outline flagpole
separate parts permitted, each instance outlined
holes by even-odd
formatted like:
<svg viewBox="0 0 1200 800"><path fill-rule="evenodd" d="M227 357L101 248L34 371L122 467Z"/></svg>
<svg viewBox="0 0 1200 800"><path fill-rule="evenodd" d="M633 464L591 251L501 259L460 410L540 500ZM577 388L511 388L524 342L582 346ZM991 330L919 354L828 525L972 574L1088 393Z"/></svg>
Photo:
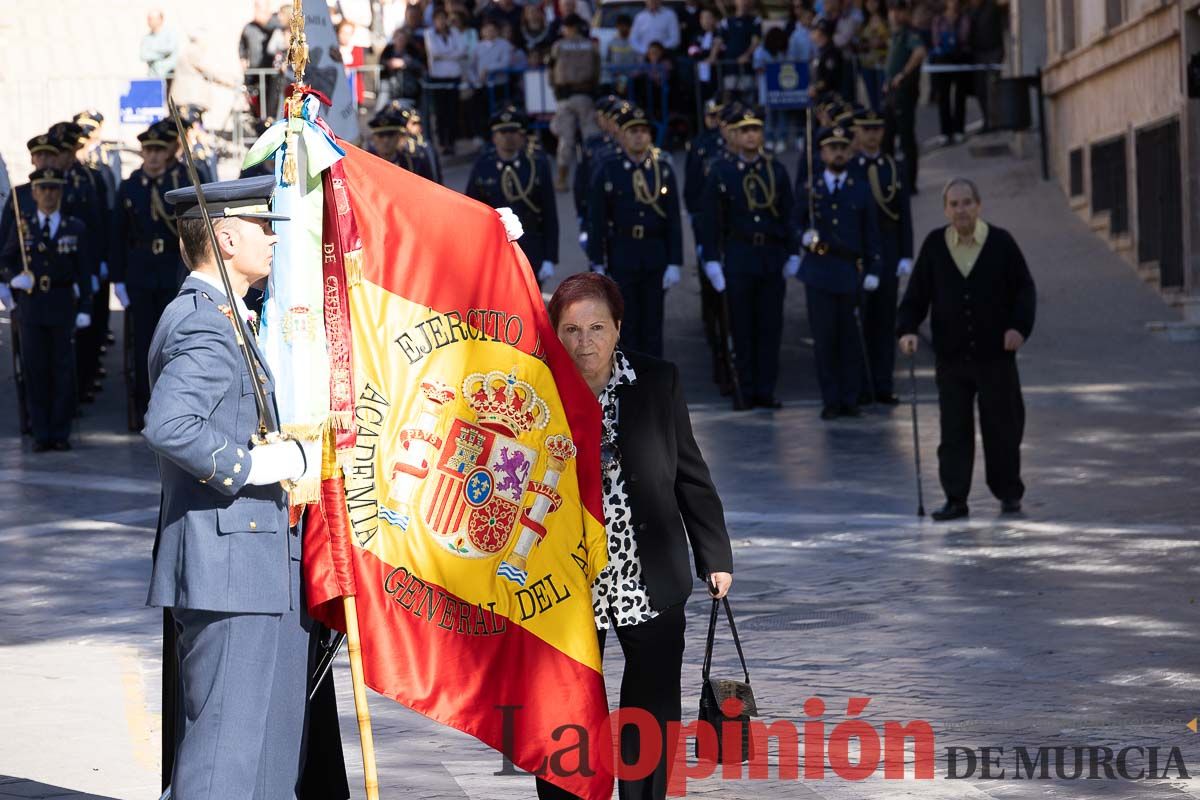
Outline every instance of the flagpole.
<svg viewBox="0 0 1200 800"><path fill-rule="evenodd" d="M361 644L355 595L343 595L343 604L354 699L363 760L365 793L367 800L379 800L378 779L371 723L362 663ZM288 59L294 74L293 93L286 105L286 114L289 119L302 117L304 76L308 60L308 47L305 32L305 14L302 0L293 0L293 10L291 22L291 40L288 52ZM294 182L297 178L294 136L285 154L281 170L285 181ZM352 534L348 525L339 534L349 538Z"/></svg>

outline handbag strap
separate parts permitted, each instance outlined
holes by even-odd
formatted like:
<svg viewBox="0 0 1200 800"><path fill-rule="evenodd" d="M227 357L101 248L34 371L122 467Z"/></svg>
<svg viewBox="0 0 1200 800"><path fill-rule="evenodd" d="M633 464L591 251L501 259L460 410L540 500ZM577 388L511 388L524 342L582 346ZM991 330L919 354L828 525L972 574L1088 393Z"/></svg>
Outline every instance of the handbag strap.
<svg viewBox="0 0 1200 800"><path fill-rule="evenodd" d="M703 680L707 682L710 676L711 664L715 638L715 632L720 605L723 603L741 665L745 676L745 683L750 684L748 669L730 605L727 597L719 599L713 599L702 671Z"/></svg>

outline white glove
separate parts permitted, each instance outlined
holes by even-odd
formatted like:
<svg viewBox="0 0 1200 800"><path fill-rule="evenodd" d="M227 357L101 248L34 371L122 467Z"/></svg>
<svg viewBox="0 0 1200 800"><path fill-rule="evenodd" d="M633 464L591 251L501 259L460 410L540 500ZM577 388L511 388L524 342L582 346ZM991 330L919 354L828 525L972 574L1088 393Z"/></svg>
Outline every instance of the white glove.
<svg viewBox="0 0 1200 800"><path fill-rule="evenodd" d="M101 261L99 267L99 276L101 280L107 280L109 273L108 266L106 261Z"/></svg>
<svg viewBox="0 0 1200 800"><path fill-rule="evenodd" d="M34 286L34 282L32 274L27 272L23 272L14 277L10 282L10 286L14 289L31 292Z"/></svg>
<svg viewBox="0 0 1200 800"><path fill-rule="evenodd" d="M663 275L662 286L665 292L681 282L681 271L679 266L675 265L668 265Z"/></svg>
<svg viewBox="0 0 1200 800"><path fill-rule="evenodd" d="M726 287L725 277L720 262L716 261L709 261L704 264L704 271L715 291L719 293L724 291Z"/></svg>
<svg viewBox="0 0 1200 800"><path fill-rule="evenodd" d="M287 480L299 480L306 472L306 456L301 443L295 440L288 440L256 446L250 450L251 464L246 484L258 486L271 485Z"/></svg>
<svg viewBox="0 0 1200 800"><path fill-rule="evenodd" d="M806 248L810 248L817 237L816 232L811 229L804 231L802 238L802 245Z"/></svg>
<svg viewBox="0 0 1200 800"><path fill-rule="evenodd" d="M496 209L505 228L508 242L517 241L524 233L522 224L516 214L508 206Z"/></svg>
<svg viewBox="0 0 1200 800"><path fill-rule="evenodd" d="M94 275L91 278L91 285L93 294L99 292L99 287L100 281L98 276Z"/></svg>
<svg viewBox="0 0 1200 800"><path fill-rule="evenodd" d="M586 230L581 230L578 236L578 240L579 244L582 248L586 249L588 241L588 234Z"/></svg>
<svg viewBox="0 0 1200 800"><path fill-rule="evenodd" d="M606 271L605 266L601 264L591 264L591 271L598 274L603 276L607 274Z"/></svg>
<svg viewBox="0 0 1200 800"><path fill-rule="evenodd" d="M300 442L305 459L305 469L300 479L320 479L322 452L322 442L319 438L314 440L307 440Z"/></svg>
<svg viewBox="0 0 1200 800"><path fill-rule="evenodd" d="M867 274L863 280L863 289L867 292L873 292L879 287L880 281L878 276L873 274Z"/></svg>
<svg viewBox="0 0 1200 800"><path fill-rule="evenodd" d="M793 254L786 261L783 270L784 278L791 278L797 276L801 263L801 256Z"/></svg>
<svg viewBox="0 0 1200 800"><path fill-rule="evenodd" d="M537 279L540 281L547 281L555 275L555 266L553 262L548 260L544 260L537 274Z"/></svg>
<svg viewBox="0 0 1200 800"><path fill-rule="evenodd" d="M15 301L13 297L12 292L8 286L0 283L0 306L0 310L10 310L15 308Z"/></svg>
<svg viewBox="0 0 1200 800"><path fill-rule="evenodd" d="M130 301L125 284L123 282L112 284L112 289L121 307L127 309L130 305Z"/></svg>
<svg viewBox="0 0 1200 800"><path fill-rule="evenodd" d="M75 324L76 329L85 329L91 327L91 316L87 313L81 312L76 315Z"/></svg>
<svg viewBox="0 0 1200 800"><path fill-rule="evenodd" d="M911 274L913 267L913 262L911 258L902 258L898 263L896 273L898 277L903 277Z"/></svg>

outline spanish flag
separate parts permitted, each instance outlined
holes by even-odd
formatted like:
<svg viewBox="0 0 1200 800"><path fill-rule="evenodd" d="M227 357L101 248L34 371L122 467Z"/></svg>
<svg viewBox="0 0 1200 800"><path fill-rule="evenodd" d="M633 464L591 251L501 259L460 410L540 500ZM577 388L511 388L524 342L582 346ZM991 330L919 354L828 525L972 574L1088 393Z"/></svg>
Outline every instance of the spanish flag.
<svg viewBox="0 0 1200 800"><path fill-rule="evenodd" d="M326 264L346 260L348 320L337 320L336 302L325 303L332 353L338 328L347 329L353 352L353 437L338 436L342 480L325 481L323 504L306 515L305 570L309 604L315 617L343 630L337 596L356 594L366 683L379 692L503 751L522 769L544 773L547 779L584 798L612 798L612 773L601 753L608 710L592 613L590 586L606 559L599 467L600 412L597 403L554 334L532 271L494 210L339 141L346 153L328 180L324 249ZM326 270L327 291L337 295L337 271Z"/></svg>

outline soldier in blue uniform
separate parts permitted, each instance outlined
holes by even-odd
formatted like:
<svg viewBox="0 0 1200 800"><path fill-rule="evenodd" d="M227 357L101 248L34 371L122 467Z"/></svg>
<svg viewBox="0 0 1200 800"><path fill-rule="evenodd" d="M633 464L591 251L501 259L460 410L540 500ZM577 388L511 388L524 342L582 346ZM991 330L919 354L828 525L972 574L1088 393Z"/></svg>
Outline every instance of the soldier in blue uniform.
<svg viewBox="0 0 1200 800"><path fill-rule="evenodd" d="M133 429L141 429L140 421L149 400L149 384L146 361L153 332L164 310L178 291L183 275L177 227L163 199L164 193L190 184L184 167L175 157L179 137L173 125L164 119L137 136L141 144L143 163L120 187L114 217L110 268L114 291L119 301L132 316L135 381Z"/></svg>
<svg viewBox="0 0 1200 800"><path fill-rule="evenodd" d="M21 219L14 222L14 235L5 242L0 257L4 283L0 298L6 307L13 307L12 291L16 290L22 366L26 382L26 404L34 441L33 452L71 449L68 439L76 402L73 331L90 326L91 282L94 266L87 230L82 221L63 212L62 201L65 178L59 170L49 167L33 171L29 178L32 203L21 207Z"/></svg>
<svg viewBox="0 0 1200 800"><path fill-rule="evenodd" d="M0 250L6 248L16 235L16 215L14 205L25 211L35 206L31 183L24 183L14 187L5 201L3 212L0 216ZM54 168L61 145L57 138L47 134L41 134L30 139L27 143L31 163L35 171L47 168Z"/></svg>
<svg viewBox="0 0 1200 800"><path fill-rule="evenodd" d="M485 151L474 164L466 185L466 195L495 208L510 207L520 220L524 233L518 242L541 284L554 276L558 255L559 230L556 200L550 163L546 155L527 146L526 133L529 119L517 108L507 107L494 114L490 122L492 147Z"/></svg>
<svg viewBox="0 0 1200 800"><path fill-rule="evenodd" d="M443 185L443 174L440 162L440 157L434 144L424 136L423 121L418 108L409 108L407 118L406 129L414 144L415 148L423 152L431 167L432 180Z"/></svg>
<svg viewBox="0 0 1200 800"><path fill-rule="evenodd" d="M419 148L407 129L411 111L397 104L392 104L377 113L368 124L371 139L369 151L381 158L429 180L434 180L435 176L433 165L429 160L424 149Z"/></svg>
<svg viewBox="0 0 1200 800"><path fill-rule="evenodd" d="M884 405L896 405L899 401L894 390L895 347L893 343L898 299L899 278L912 272L913 227L909 192L896 161L881 150L885 121L877 112L868 109L857 113L854 126L854 144L857 152L850 165L850 173L867 186L876 205L880 230L881 252L880 284L878 289L865 295L862 307L862 324L872 386L864 386L862 394Z"/></svg>
<svg viewBox="0 0 1200 800"><path fill-rule="evenodd" d="M790 261L786 269L805 283L808 316L813 335L817 375L823 400L822 420L863 415L858 402L863 374L862 339L857 309L861 292L877 291L880 283L880 241L876 205L866 184L848 172L851 139L847 130L838 126L821 130L817 138L824 167L822 173L797 185L795 205L803 249L799 266Z"/></svg>
<svg viewBox="0 0 1200 800"><path fill-rule="evenodd" d="M63 212L80 219L88 230L87 246L93 250L90 261L96 265L96 272L90 277L93 299L103 292L106 300L108 292L108 229L112 211L106 202L106 188L102 175L82 162L78 155L83 148L86 135L83 128L74 122L60 122L52 126L49 133L59 139L61 145L55 164L66 180L63 199ZM80 402L90 403L101 388L103 373L100 362L101 348L104 338L93 309L89 309L93 325L79 330L75 334L77 383Z"/></svg>
<svg viewBox="0 0 1200 800"><path fill-rule="evenodd" d="M735 150L727 157L714 162L704 188L698 231L705 260L704 273L716 292L726 291L736 354L736 367L743 394L740 404L735 397L735 410L745 410L753 407L780 408L775 394L783 323L783 305L786 288L784 272L785 264L797 265L799 242L793 226L793 196L790 178L782 164L763 153L763 114L747 107L728 127Z"/></svg>
<svg viewBox="0 0 1200 800"><path fill-rule="evenodd" d="M85 164L100 171L105 186L106 202L110 208L115 205L116 192L122 180L122 169L119 149L115 143L103 139L104 115L96 110L90 109L78 113L71 120L84 131L84 145L80 157Z"/></svg>
<svg viewBox="0 0 1200 800"><path fill-rule="evenodd" d="M234 296L227 296L192 187L166 193L190 271L176 298L169 303L154 333L148 360L153 388L143 435L157 458L162 487L162 505L147 603L168 610L178 633L182 734L177 746L172 779L174 797L295 798L304 749L309 636L300 585L301 538L289 526L287 492L282 484L321 468L319 446L310 448L290 439L262 444L258 437L260 415L250 384L262 384L267 404L275 405L273 376L249 332L250 365L243 356L234 316L247 313L242 298L250 284L268 278L275 238L270 222L284 218L267 210L275 179L264 176L202 186Z"/></svg>
<svg viewBox="0 0 1200 800"><path fill-rule="evenodd" d="M588 199L589 227L588 255L594 271L609 275L620 287L626 308L621 334L622 344L630 349L660 358L663 351L663 314L665 292L681 281L682 221L674 168L663 153L653 146L650 122L642 108L629 108L620 118L621 150L606 159L593 176Z"/></svg>
<svg viewBox="0 0 1200 800"><path fill-rule="evenodd" d="M586 252L589 235L588 224L587 202L591 181L603 160L618 148L616 140L619 133L616 118L624 101L614 95L610 94L596 102L595 109L598 131L583 140L578 164L573 179L573 197L579 231L579 242Z"/></svg>

